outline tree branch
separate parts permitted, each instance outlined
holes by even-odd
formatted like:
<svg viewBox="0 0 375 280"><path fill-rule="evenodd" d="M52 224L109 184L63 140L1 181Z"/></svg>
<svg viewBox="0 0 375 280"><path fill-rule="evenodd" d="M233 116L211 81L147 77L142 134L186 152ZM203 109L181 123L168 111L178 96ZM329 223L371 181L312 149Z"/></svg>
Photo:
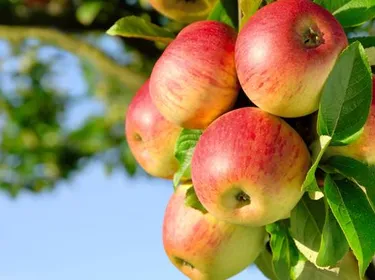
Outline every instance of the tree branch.
<svg viewBox="0 0 375 280"><path fill-rule="evenodd" d="M4 26L0 26L0 37L14 41L23 41L26 37L31 37L66 50L80 57L89 61L95 65L95 67L108 75L113 76L126 86L131 92L135 92L142 84L147 79L143 75L136 73L124 66L121 66L94 47L83 41L75 37L63 33L53 29L41 28L16 27Z"/></svg>
<svg viewBox="0 0 375 280"><path fill-rule="evenodd" d="M124 0L113 0L106 3L110 6L102 17L98 17L91 25L85 25L78 21L76 15L76 7L71 6L67 6L61 14L50 14L45 10L32 10L26 15L18 15L12 6L6 7L2 7L0 10L0 25L13 26L38 27L55 28L66 33L76 33L88 31L107 31L114 23L114 22L122 17L129 15L140 15L145 13L145 10L136 5L128 5ZM144 55L149 58L154 58L159 56L161 52L152 42L148 42L143 40L123 38L124 42L130 46L137 49ZM161 17L156 11L152 10L146 12L151 19L151 21L157 23Z"/></svg>

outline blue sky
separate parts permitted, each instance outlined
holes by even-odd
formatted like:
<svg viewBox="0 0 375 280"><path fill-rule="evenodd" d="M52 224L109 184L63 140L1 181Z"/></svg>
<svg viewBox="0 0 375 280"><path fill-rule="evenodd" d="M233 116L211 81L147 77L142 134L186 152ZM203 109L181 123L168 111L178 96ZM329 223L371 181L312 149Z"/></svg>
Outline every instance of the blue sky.
<svg viewBox="0 0 375 280"><path fill-rule="evenodd" d="M53 192L35 195L22 194L14 201L0 192L0 280L7 280L118 280L123 279L141 280L154 279L173 280L186 279L169 261L162 246L161 227L165 208L173 189L170 182L139 176L131 179L118 170L108 177L99 163L93 162L71 180L60 184ZM79 96L86 90L78 68L79 61L74 56L67 54L61 66L55 64L58 77L56 83L72 95ZM74 127L82 123L85 118L93 114L103 114L103 105L94 100L86 100L83 104L76 104L69 109L66 123L67 127ZM6 59L10 47L0 41L0 62L5 61L0 67L0 75L3 87L13 86L7 80L5 72L17 66L17 61ZM253 266L232 279L234 280L249 279L266 279ZM105 39L101 43L105 49L115 52L120 50L113 41ZM47 59L55 50L46 47L40 55L41 59Z"/></svg>
<svg viewBox="0 0 375 280"><path fill-rule="evenodd" d="M177 271L169 262L162 247L161 230L164 209L173 190L169 182L142 177L131 179L119 172L108 178L100 165L94 163L90 165L71 182L62 184L53 192L35 196L22 194L17 200L11 200L3 195L0 198L0 280L77 280L132 279L136 280L155 279L181 280L186 278ZM234 278L234 280L249 279L266 279L252 267Z"/></svg>

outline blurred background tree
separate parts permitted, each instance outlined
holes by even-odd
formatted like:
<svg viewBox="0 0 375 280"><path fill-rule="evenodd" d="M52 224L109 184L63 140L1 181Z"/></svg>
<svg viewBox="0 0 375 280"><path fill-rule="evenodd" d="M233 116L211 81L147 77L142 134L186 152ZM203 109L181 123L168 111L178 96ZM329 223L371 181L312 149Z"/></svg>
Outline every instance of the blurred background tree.
<svg viewBox="0 0 375 280"><path fill-rule="evenodd" d="M100 160L109 173L115 168L121 168L129 174L134 175L137 171L137 166L127 146L124 136L124 115L127 105L136 91L148 76L155 61L162 51L162 47L148 41L110 37L104 33L122 16L133 15L142 16L160 25L168 25L176 33L182 26L169 21L161 16L148 5L147 1L115 0L90 1L78 0L1 0L0 6L0 188L14 197L21 191L39 192L53 189L58 181L68 179L93 159ZM94 100L101 107L100 112L92 116L82 118L79 124L70 125L68 112L74 105L89 103ZM77 84L67 86L68 76L76 75ZM79 73L67 73L65 69L72 71L71 64L75 65Z"/></svg>
<svg viewBox="0 0 375 280"><path fill-rule="evenodd" d="M177 33L184 25L166 19L151 8L147 0L0 0L0 189L15 197L20 191L40 192L44 190L52 190L59 181L68 179L92 160L100 160L109 173L114 169L120 168L131 175L136 174L138 168L127 146L124 136L124 115L127 105L136 91L149 75L153 65L163 50L163 46L149 41L127 38L110 37L104 33L120 18L129 15L142 16ZM100 104L100 112L88 117L80 116L80 111L72 113L81 121L74 125L69 124L69 113L76 104L87 104L94 101ZM374 33L374 24L370 23L351 31ZM73 75L77 84L66 84ZM79 73L71 73L73 64Z"/></svg>

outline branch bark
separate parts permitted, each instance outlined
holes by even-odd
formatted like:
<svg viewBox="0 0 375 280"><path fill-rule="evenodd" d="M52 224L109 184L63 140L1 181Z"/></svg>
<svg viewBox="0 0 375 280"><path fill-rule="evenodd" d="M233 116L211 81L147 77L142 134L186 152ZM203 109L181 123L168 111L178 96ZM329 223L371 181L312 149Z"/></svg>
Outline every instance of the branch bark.
<svg viewBox="0 0 375 280"><path fill-rule="evenodd" d="M125 0L112 0L108 2L109 7L104 14L89 25L85 25L78 21L76 17L76 7L70 6L66 7L63 13L59 14L51 14L44 10L39 10L31 11L25 15L19 15L12 5L3 7L0 10L0 25L5 25L15 27L30 27L41 28L41 27L57 29L66 33L80 33L88 31L100 31L104 32L112 26L116 20L128 15L140 15L146 12L142 8L136 5L127 5ZM126 44L138 50L147 57L152 58L158 57L161 52L153 43L137 39L129 39L123 39ZM158 22L160 16L156 11L152 10L147 12L148 16L150 16L152 22Z"/></svg>
<svg viewBox="0 0 375 280"><path fill-rule="evenodd" d="M124 66L121 66L94 47L83 41L75 37L63 33L53 29L41 28L16 27L4 26L0 26L0 38L4 38L8 40L17 41L21 41L28 37L34 38L63 49L75 54L80 57L89 61L106 74L114 77L123 83L131 92L135 92L146 79L142 74L138 74Z"/></svg>

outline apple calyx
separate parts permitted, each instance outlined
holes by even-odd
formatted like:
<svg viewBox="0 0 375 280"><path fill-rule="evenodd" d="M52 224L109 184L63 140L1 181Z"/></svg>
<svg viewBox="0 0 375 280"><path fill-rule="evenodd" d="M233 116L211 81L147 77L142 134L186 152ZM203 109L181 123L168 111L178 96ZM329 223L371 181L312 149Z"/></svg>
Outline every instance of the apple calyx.
<svg viewBox="0 0 375 280"><path fill-rule="evenodd" d="M303 34L303 44L308 48L316 48L325 43L324 36L324 34L317 28L309 27L307 31Z"/></svg>
<svg viewBox="0 0 375 280"><path fill-rule="evenodd" d="M243 190L240 185L234 185L232 189L225 193L222 198L222 204L225 208L232 209L238 209L247 206L251 204L251 197L245 192Z"/></svg>
<svg viewBox="0 0 375 280"><path fill-rule="evenodd" d="M195 267L190 263L186 261L185 260L178 257L175 257L175 259L176 263L180 265L181 266L188 267L190 269L194 269Z"/></svg>
<svg viewBox="0 0 375 280"><path fill-rule="evenodd" d="M134 136L134 140L138 142L142 142L143 140L140 134L139 133L135 133Z"/></svg>
<svg viewBox="0 0 375 280"><path fill-rule="evenodd" d="M241 207L242 206L249 205L251 202L250 196L248 195L242 191L236 195L236 199L239 203Z"/></svg>

